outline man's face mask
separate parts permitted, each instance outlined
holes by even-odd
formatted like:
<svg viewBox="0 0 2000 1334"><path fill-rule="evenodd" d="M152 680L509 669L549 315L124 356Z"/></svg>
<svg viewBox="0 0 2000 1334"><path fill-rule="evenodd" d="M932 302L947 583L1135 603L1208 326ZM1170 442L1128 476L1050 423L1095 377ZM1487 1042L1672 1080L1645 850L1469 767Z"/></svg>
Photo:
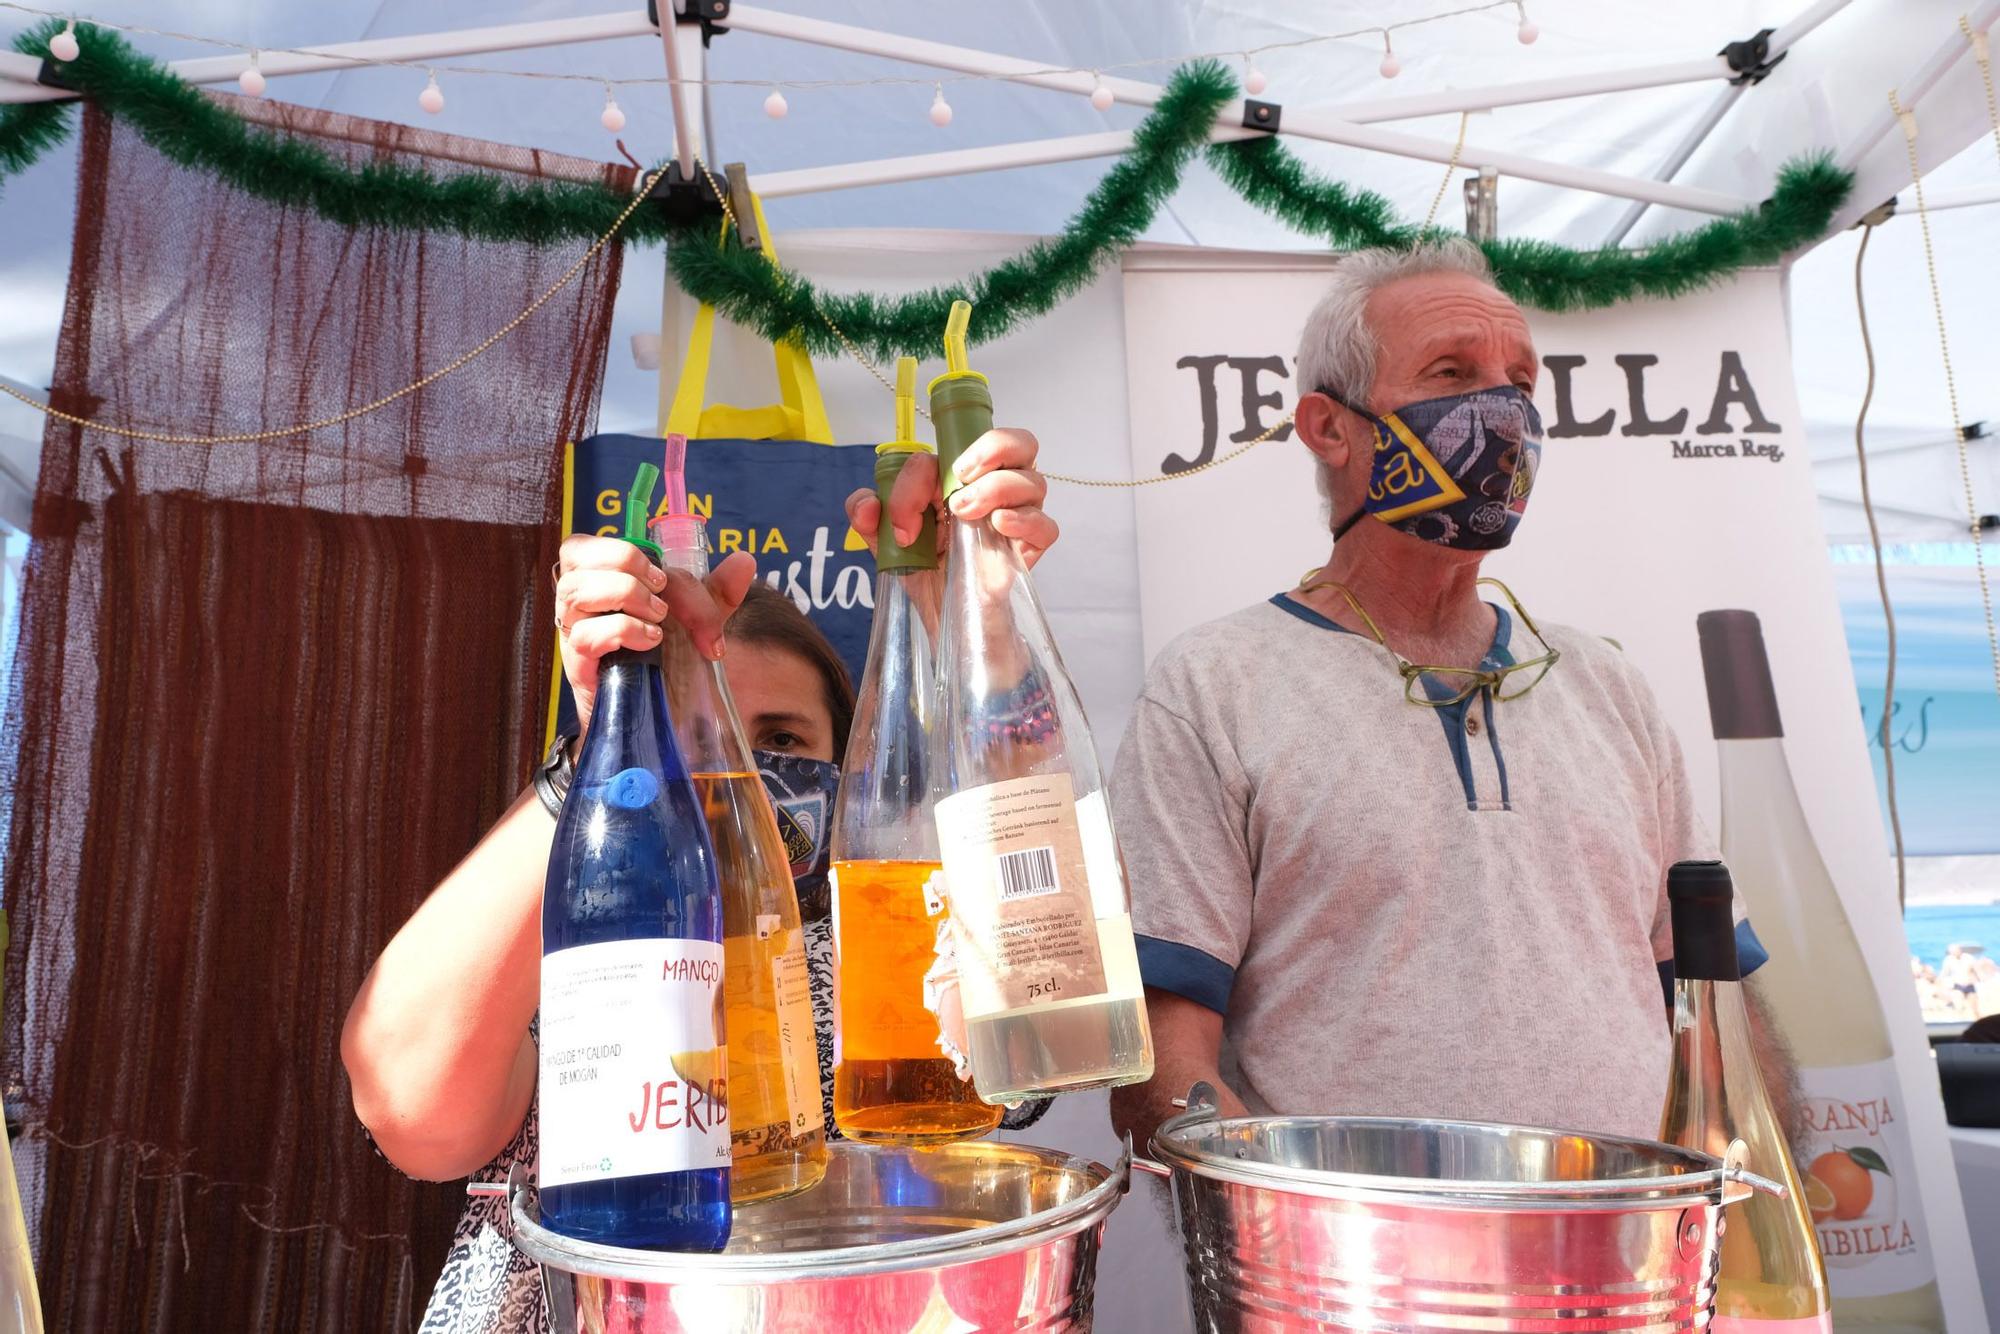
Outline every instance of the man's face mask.
<svg viewBox="0 0 2000 1334"><path fill-rule="evenodd" d="M827 882L830 841L830 820L839 778L839 767L831 762L758 750L753 755L777 815L803 919L814 920L830 913L830 893Z"/></svg>
<svg viewBox="0 0 2000 1334"><path fill-rule="evenodd" d="M1509 385L1417 402L1378 417L1328 391L1328 396L1372 422L1377 440L1365 504L1335 530L1336 539L1366 513L1420 540L1463 550L1489 550L1507 545L1521 519L1540 464L1543 424L1528 393Z"/></svg>

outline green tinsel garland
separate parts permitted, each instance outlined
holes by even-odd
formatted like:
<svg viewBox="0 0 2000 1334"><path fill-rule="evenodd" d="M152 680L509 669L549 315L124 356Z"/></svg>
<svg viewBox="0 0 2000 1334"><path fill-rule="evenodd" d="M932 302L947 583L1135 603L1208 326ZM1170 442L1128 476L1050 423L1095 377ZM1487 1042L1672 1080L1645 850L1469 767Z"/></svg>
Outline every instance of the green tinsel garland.
<svg viewBox="0 0 2000 1334"><path fill-rule="evenodd" d="M815 353L838 354L846 338L878 357L932 353L952 300L975 302L974 343L998 337L1070 297L1143 233L1237 90L1233 77L1215 61L1183 66L1136 133L1133 149L1108 171L1063 231L963 283L898 297L820 292L809 282L732 243L717 247L710 225L674 229L652 208L634 212L622 235L637 241L669 241L671 272L687 292L770 339L798 338ZM597 184L530 183L497 174L438 175L393 164L350 165L314 144L254 127L108 32L79 24L80 58L62 67L65 78L173 161L216 174L259 199L309 208L339 223L453 231L481 239L539 244L597 238L630 199ZM1501 287L1526 305L1557 311L1599 307L1642 296L1673 296L1707 285L1746 265L1768 263L1822 235L1853 180L1821 157L1786 164L1771 199L1751 210L1657 242L1644 251L1576 250L1546 242L1510 240L1483 243ZM1207 159L1219 175L1249 202L1336 250L1372 246L1406 247L1434 235L1400 222L1384 197L1319 177L1273 137L1208 147ZM68 133L67 103L0 106L0 180L26 166ZM39 56L61 23L52 20L17 36L16 50Z"/></svg>

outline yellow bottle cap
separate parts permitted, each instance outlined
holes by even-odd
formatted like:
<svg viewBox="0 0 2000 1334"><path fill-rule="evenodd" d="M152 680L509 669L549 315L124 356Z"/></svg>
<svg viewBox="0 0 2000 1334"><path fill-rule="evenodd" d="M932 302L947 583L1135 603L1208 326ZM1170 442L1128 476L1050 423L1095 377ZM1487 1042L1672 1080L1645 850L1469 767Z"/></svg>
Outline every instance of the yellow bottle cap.
<svg viewBox="0 0 2000 1334"><path fill-rule="evenodd" d="M972 309L971 303L960 299L952 304L943 339L947 370L930 381L927 392L934 392L940 383L961 379L973 379L985 383L986 376L969 368L966 341Z"/></svg>
<svg viewBox="0 0 2000 1334"><path fill-rule="evenodd" d="M879 455L890 453L934 453L933 447L916 439L916 383L918 364L916 357L904 356L897 360L895 439L878 445L875 452Z"/></svg>

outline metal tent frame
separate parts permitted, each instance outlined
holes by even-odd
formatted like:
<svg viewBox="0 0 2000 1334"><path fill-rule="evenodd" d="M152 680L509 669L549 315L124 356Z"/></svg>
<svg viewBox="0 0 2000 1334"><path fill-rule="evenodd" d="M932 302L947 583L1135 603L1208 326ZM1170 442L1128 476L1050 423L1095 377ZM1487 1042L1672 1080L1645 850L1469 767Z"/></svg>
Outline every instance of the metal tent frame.
<svg viewBox="0 0 2000 1334"><path fill-rule="evenodd" d="M1719 54L1600 73L1346 102L1318 108L1287 107L1275 132L1632 200L1605 243L1619 244L1649 208L1659 205L1720 217L1754 206L1756 200L1673 180L1760 76ZM1462 146L1381 127L1382 122L1701 82L1725 85L1649 178L1591 169L1473 143ZM392 62L420 63L450 57L633 37L661 39L673 108L676 156L684 180L704 136L702 99L685 94L702 79L705 52L686 0L673 0L680 21L659 26L642 10L345 43L256 57L267 79ZM1150 108L1163 95L1161 84L1049 67L1027 59L734 3L724 19L727 28L1087 97L1102 86L1120 103ZM773 198L1123 154L1133 145L1131 131L1115 131L750 175L755 192ZM0 103L54 100L75 95L36 82L42 64L26 55L0 54ZM1906 110L1915 107L1970 49L1962 33L1953 31L1897 91ZM1767 35L1758 66L1763 72L1852 0L1819 0L1790 22ZM169 68L192 83L231 82L251 64L252 56L230 55L174 61ZM1886 105L1835 157L1838 164L1852 170L1897 124ZM1212 142L1246 139L1272 131L1246 127L1246 103L1240 99L1224 109L1210 135ZM2000 21L2000 0L1980 0L1967 16L1973 31L1983 33ZM1932 208L1994 203L1998 190L1932 200ZM1881 201L1856 199L1834 219L1842 229Z"/></svg>

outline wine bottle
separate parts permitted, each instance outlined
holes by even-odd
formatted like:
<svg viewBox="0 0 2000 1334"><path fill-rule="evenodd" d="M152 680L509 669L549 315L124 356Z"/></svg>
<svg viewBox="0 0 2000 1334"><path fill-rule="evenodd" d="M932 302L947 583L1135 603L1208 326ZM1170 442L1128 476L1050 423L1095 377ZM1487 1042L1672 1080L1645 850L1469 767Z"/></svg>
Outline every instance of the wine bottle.
<svg viewBox="0 0 2000 1334"><path fill-rule="evenodd" d="M1758 617L1747 610L1702 612L1697 626L1720 769L1723 853L1757 928L1770 947L1770 960L1758 973L1762 994L1797 1057L1811 1144L1800 1150L1805 1194L1833 1295L1835 1329L1942 1331L1943 1317L1915 1172L1905 1107L1886 1022L1863 954L1809 829L1786 759L1774 684Z"/></svg>
<svg viewBox="0 0 2000 1334"><path fill-rule="evenodd" d="M715 857L722 898L728 1091L733 1158L732 1203L779 1198L814 1186L825 1176L827 1154L803 924L786 851L775 814L742 726L722 664L701 654L683 629L673 623L664 628L662 651L673 728L698 796ZM664 452L667 512L650 525L665 567L704 579L709 561L704 522L686 504L685 436L668 435Z"/></svg>
<svg viewBox="0 0 2000 1334"><path fill-rule="evenodd" d="M42 1334L44 1327L36 1277L14 1170L10 1138L5 1129L5 1108L0 1106L0 1334ZM0 919L0 941L5 941L4 919Z"/></svg>
<svg viewBox="0 0 2000 1334"><path fill-rule="evenodd" d="M1087 721L1019 554L988 520L953 523L938 639L938 702L932 780L974 1082L983 1098L1005 1104L1055 1092L1144 1081L1153 1073L1153 1055L1131 925L1126 878ZM958 490L957 459L992 426L992 401L985 377L967 367L964 339L972 308L955 302L944 339L948 368L928 389L946 498Z"/></svg>
<svg viewBox="0 0 2000 1334"><path fill-rule="evenodd" d="M877 576L870 640L833 815L832 891L836 949L836 1051L833 1116L843 1135L856 1140L924 1144L985 1134L998 1124L1002 1109L984 1102L939 1048L937 1018L924 1004L923 980L933 961L938 919L930 912L931 882L941 866L927 773L928 720L934 683L933 635L938 605L934 516L927 513L913 542L899 545L886 519L891 489L909 458L930 448L914 441L916 359L904 356L897 367L897 440L878 446L874 482L885 514L877 539Z"/></svg>
<svg viewBox="0 0 2000 1334"><path fill-rule="evenodd" d="M543 901L539 1077L540 1131L538 1186L543 1225L578 1240L630 1248L712 1252L725 1246L730 1230L730 1152L725 1065L723 912L715 859L699 801L670 724L659 651L618 650L602 658L592 719L554 835ZM626 507L625 538L658 558L643 529L658 469L643 463Z"/></svg>
<svg viewBox="0 0 2000 1334"><path fill-rule="evenodd" d="M1722 1238L1712 1330L1717 1334L1824 1334L1831 1329L1827 1284L1801 1182L1757 1063L1739 968L1730 874L1721 861L1691 861L1674 864L1668 876L1675 973L1672 1065L1659 1140L1724 1158L1736 1140L1746 1145L1745 1167L1788 1187L1783 1200L1757 1192L1730 1208Z"/></svg>

